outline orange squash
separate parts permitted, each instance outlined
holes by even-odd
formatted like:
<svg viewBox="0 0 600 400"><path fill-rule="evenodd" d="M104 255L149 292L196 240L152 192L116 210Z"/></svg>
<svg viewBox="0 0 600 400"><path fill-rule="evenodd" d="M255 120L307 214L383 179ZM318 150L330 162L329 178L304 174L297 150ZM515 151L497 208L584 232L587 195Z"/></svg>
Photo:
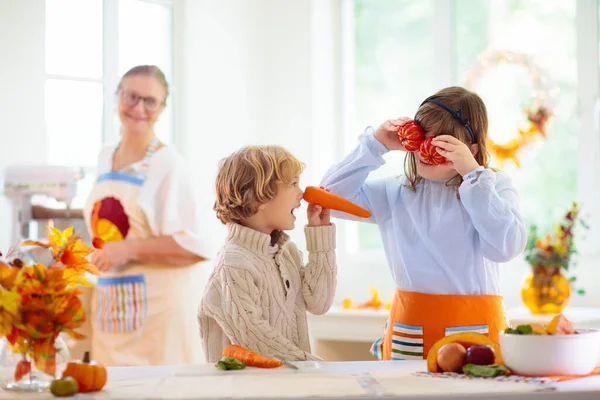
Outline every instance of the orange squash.
<svg viewBox="0 0 600 400"><path fill-rule="evenodd" d="M435 343L429 351L427 359L427 368L429 372L441 372L441 369L439 368L437 358L438 352L443 345L450 343L459 343L466 349L473 345L478 344L488 345L494 349L495 355L495 364L503 364L503 360L501 354L499 345L488 337L482 334L475 332L462 332L446 336Z"/></svg>
<svg viewBox="0 0 600 400"><path fill-rule="evenodd" d="M71 377L78 382L79 392L90 392L99 391L103 388L107 381L107 372L105 367L90 360L90 356L89 352L85 352L83 361L69 362L66 367L63 373L63 377Z"/></svg>

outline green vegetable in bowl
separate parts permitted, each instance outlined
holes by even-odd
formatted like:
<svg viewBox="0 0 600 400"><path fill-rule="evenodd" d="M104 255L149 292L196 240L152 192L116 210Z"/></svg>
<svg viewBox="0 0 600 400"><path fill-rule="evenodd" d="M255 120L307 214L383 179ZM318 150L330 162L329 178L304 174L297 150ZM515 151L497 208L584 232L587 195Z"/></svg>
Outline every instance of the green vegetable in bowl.
<svg viewBox="0 0 600 400"><path fill-rule="evenodd" d="M479 377L494 377L504 375L508 375L508 370L505 366L498 364L487 365L485 366L472 364L468 364L463 367L463 372L467 375Z"/></svg>
<svg viewBox="0 0 600 400"><path fill-rule="evenodd" d="M538 333L533 332L533 328L529 325L518 325L516 329L508 328L505 329L505 333L508 334L531 335L534 335Z"/></svg>
<svg viewBox="0 0 600 400"><path fill-rule="evenodd" d="M246 365L242 362L232 357L224 357L215 364L215 366L219 369L226 371L224 370L237 370L244 369Z"/></svg>

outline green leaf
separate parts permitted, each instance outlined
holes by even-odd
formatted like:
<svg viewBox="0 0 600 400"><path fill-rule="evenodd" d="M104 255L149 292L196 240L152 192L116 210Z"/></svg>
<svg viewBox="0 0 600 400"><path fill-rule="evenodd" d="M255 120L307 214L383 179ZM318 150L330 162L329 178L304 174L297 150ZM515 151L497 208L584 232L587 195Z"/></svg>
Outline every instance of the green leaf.
<svg viewBox="0 0 600 400"><path fill-rule="evenodd" d="M579 295L585 295L585 290L583 289L578 289L577 292Z"/></svg>
<svg viewBox="0 0 600 400"><path fill-rule="evenodd" d="M215 366L220 369L225 370L238 370L243 369L245 368L245 364L235 358L231 357L223 357L222 359L217 362Z"/></svg>
<svg viewBox="0 0 600 400"><path fill-rule="evenodd" d="M524 335L532 334L533 331L531 326L529 325L520 325L517 327L517 331Z"/></svg>
<svg viewBox="0 0 600 400"><path fill-rule="evenodd" d="M485 366L472 364L468 364L463 367L463 372L467 375L481 377L494 377L508 374L508 370L504 365L494 364Z"/></svg>
<svg viewBox="0 0 600 400"><path fill-rule="evenodd" d="M577 276L573 276L569 278L569 282L573 283L574 282L575 282L577 278L575 277Z"/></svg>

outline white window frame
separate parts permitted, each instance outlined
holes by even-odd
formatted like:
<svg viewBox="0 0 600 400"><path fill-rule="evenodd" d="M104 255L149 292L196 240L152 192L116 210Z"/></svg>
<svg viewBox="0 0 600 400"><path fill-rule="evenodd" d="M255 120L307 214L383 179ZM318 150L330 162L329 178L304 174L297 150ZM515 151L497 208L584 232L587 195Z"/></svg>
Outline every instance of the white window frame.
<svg viewBox="0 0 600 400"><path fill-rule="evenodd" d="M119 0L103 0L103 20L102 24L103 46L103 56L102 77L97 79L57 74L46 74L46 81L53 80L88 82L99 83L103 85L103 94L102 143L109 143L118 141L119 133L115 127L113 122L117 105L115 95L115 91L120 79L119 68ZM171 8L172 49L175 49L175 37L173 4L173 0L136 0L142 2L159 4ZM173 113L171 132L171 139L175 140L174 128L176 124L177 114ZM86 165L82 166L88 172L92 172L95 168L96 159L93 159L91 165ZM173 80L175 80L176 73L173 67ZM175 54L170 63L175 64Z"/></svg>
<svg viewBox="0 0 600 400"><path fill-rule="evenodd" d="M600 212L596 212L596 208L600 207L600 98L599 81L600 67L598 62L590 63L589 59L599 60L598 9L598 0L577 0L576 22L578 81L587 83L578 85L578 96L580 131L578 138L580 153L577 178L580 182L576 198L589 214L587 221L592 227L585 241L579 245L580 264L587 265L600 258ZM340 79L340 93L338 98L341 118L335 139L338 151L335 156L338 161L352 148L358 143L353 139L362 132L353 132L352 120L354 99L353 86L354 45L353 38L353 0L336 0L337 18L340 22L339 37L335 38L340 45L338 60ZM454 20L454 0L427 0L434 2L434 38L436 59L432 61L436 68L434 76L436 84L439 88L460 83L460 78L455 71ZM341 263L352 267L363 268L367 265L371 268L388 267L383 250L365 251L358 251L358 233L356 224L350 224L346 221L336 221L339 239L338 254ZM589 182L597 183L590 186Z"/></svg>

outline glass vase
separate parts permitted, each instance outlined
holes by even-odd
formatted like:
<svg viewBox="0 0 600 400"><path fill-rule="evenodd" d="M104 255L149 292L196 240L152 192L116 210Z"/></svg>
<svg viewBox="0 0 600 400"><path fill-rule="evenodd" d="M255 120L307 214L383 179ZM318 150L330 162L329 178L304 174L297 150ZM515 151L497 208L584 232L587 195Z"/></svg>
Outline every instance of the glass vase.
<svg viewBox="0 0 600 400"><path fill-rule="evenodd" d="M568 305L571 294L571 286L569 281L561 272L560 267L546 266L533 266L531 274L524 279L521 289L521 293L523 302L528 309L534 314L558 314Z"/></svg>
<svg viewBox="0 0 600 400"><path fill-rule="evenodd" d="M55 377L47 374L36 368L35 363L28 355L14 352L9 346L6 338L0 338L0 387L6 391L27 392L41 392L46 391L49 387L51 382ZM55 359L56 365L56 375L60 376L69 359L69 351L64 341L60 337L55 340L54 346L57 350ZM17 381L15 375L17 365L22 361L30 362L31 369L29 373L25 374Z"/></svg>

